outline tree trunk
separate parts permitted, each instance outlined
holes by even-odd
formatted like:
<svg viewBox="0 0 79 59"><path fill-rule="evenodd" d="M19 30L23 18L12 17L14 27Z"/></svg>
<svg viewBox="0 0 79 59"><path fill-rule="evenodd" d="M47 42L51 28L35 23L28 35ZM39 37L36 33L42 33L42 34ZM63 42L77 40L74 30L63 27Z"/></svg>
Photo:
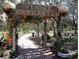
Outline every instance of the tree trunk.
<svg viewBox="0 0 79 59"><path fill-rule="evenodd" d="M73 18L74 28L74 33L77 34L77 31L75 21L74 16L73 14Z"/></svg>

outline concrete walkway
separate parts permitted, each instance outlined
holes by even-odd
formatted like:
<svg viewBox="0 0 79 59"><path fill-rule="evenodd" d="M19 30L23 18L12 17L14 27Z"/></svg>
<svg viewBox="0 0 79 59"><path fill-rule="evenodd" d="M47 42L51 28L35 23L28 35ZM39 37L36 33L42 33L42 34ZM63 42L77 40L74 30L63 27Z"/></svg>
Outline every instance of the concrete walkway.
<svg viewBox="0 0 79 59"><path fill-rule="evenodd" d="M53 55L53 51L52 53L49 49L40 48L36 49L23 49L19 48L19 52L20 56L18 59L20 58L23 59L63 59L58 57L59 56L56 57L54 53Z"/></svg>
<svg viewBox="0 0 79 59"><path fill-rule="evenodd" d="M31 36L31 34L27 34L21 37L20 38L19 40L18 38L18 51L20 55L18 58L19 59L59 59L61 58L54 56L56 55L52 53L54 52L52 52L48 49L46 49L42 48L35 44L33 43L35 42L29 39Z"/></svg>

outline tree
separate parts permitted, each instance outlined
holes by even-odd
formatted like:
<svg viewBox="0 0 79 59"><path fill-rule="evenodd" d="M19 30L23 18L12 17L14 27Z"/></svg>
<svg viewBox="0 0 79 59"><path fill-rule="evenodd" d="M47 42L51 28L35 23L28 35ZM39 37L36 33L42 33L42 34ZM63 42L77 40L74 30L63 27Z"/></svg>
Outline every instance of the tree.
<svg viewBox="0 0 79 59"><path fill-rule="evenodd" d="M69 5L68 3L69 8L69 12L72 16L72 18L74 26L74 31L76 35L77 33L77 23L76 23L78 19L78 11L77 7L78 3L77 0L70 0Z"/></svg>

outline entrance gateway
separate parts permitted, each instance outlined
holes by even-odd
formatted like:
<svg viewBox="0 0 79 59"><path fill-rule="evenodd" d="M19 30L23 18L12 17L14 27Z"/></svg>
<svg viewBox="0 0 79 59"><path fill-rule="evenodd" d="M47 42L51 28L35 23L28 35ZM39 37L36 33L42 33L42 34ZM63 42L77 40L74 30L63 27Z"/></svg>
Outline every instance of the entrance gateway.
<svg viewBox="0 0 79 59"><path fill-rule="evenodd" d="M52 17L56 18L54 17L59 18L61 16L65 16L67 14L64 10L64 12L61 12L59 8L56 6L42 5L32 4L21 3L17 4L17 5L15 10L10 9L12 8L5 9L6 15L8 11L9 13L9 17L8 18L15 20L17 21L13 22L14 24L12 31L13 29L13 47L15 50L16 44L16 26L18 22L19 20L20 22L20 17L24 19L25 20L27 20L27 17L30 16L43 17L44 21L45 21L44 26L45 24L45 35L46 33L45 38L45 44L47 39L46 26L46 19L49 18L54 18ZM11 16L13 17L10 17ZM8 21L7 20L7 22L8 22Z"/></svg>
<svg viewBox="0 0 79 59"><path fill-rule="evenodd" d="M44 41L44 48L46 45L47 40L47 36L46 23L46 18L54 17L58 17L60 13L59 10L59 8L55 6L43 5L30 4L22 3L21 3L17 5L14 13L16 20L21 20L16 18L18 17L21 18L19 17L27 18L29 16L44 17L45 24L44 22L45 28L45 32L44 30L45 35L44 38L45 36ZM15 50L16 44L15 43L16 39L16 35L15 34L17 33L14 33L13 36L13 46ZM15 30L16 27L14 27L13 30L13 32L16 32L16 28ZM26 18L25 20L27 20Z"/></svg>

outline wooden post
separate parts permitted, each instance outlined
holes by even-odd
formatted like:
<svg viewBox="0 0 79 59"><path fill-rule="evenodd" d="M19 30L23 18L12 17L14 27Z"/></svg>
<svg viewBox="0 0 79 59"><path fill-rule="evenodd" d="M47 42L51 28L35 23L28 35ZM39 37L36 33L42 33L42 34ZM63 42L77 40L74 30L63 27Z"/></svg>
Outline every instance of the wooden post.
<svg viewBox="0 0 79 59"><path fill-rule="evenodd" d="M37 34L39 38L39 22L37 25L37 31L38 29Z"/></svg>
<svg viewBox="0 0 79 59"><path fill-rule="evenodd" d="M13 28L13 34L12 32L13 42L13 49L16 50L16 28Z"/></svg>
<svg viewBox="0 0 79 59"><path fill-rule="evenodd" d="M57 40L58 44L57 51L60 47L61 49L61 42L62 38L61 31L61 16L58 17L57 26Z"/></svg>
<svg viewBox="0 0 79 59"><path fill-rule="evenodd" d="M46 45L47 41L47 23L45 19L44 21L44 48L45 48L47 44Z"/></svg>

